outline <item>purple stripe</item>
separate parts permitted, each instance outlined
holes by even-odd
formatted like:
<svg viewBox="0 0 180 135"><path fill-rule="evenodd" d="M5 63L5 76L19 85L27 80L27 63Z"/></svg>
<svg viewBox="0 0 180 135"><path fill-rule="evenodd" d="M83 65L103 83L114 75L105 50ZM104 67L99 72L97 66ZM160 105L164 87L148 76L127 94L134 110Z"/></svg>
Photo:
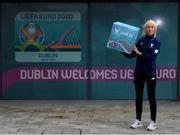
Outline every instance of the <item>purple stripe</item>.
<svg viewBox="0 0 180 135"><path fill-rule="evenodd" d="M128 67L96 67L89 69L88 69L84 67L79 67L75 68L71 67L56 68L56 67L51 68L47 68L45 67L41 68L37 67L38 68L24 67L20 67L22 68L17 68L6 71L8 72L3 73L3 81L2 85L3 87L2 91L3 95L4 95L9 86L21 82L59 82L64 81L68 82L77 81L109 81L129 81L134 79L133 76L134 68ZM157 79L163 81L171 81L176 80L176 67L174 66L162 66L157 68Z"/></svg>

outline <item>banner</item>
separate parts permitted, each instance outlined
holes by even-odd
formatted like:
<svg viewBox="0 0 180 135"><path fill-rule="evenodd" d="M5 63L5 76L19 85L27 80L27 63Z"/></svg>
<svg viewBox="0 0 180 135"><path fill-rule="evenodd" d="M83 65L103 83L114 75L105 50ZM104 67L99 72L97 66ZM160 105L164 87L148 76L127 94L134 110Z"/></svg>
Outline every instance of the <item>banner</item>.
<svg viewBox="0 0 180 135"><path fill-rule="evenodd" d="M21 12L16 15L15 20L15 58L16 62L79 62L81 59L81 41L80 43L81 30L80 26L81 16L79 12Z"/></svg>
<svg viewBox="0 0 180 135"><path fill-rule="evenodd" d="M133 68L121 67L112 67L104 68L98 67L89 69L84 67L74 68L70 67L58 68L41 68L37 67L33 68L29 67L20 67L22 68L13 69L8 71L3 74L3 93L6 93L5 92L9 86L19 82L32 82L61 82L84 81L130 81L134 79L134 70ZM158 80L163 81L176 80L177 76L176 73L176 67L170 67L166 66L168 67L158 67L156 71L157 76L156 76Z"/></svg>

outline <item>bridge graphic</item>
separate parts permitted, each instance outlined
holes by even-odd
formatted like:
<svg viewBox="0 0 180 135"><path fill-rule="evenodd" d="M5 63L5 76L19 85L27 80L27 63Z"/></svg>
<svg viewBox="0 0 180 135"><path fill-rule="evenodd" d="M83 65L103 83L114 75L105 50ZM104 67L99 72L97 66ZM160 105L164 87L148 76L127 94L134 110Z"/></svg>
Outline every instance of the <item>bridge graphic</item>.
<svg viewBox="0 0 180 135"><path fill-rule="evenodd" d="M74 27L70 27L72 28L67 29L62 36L61 36L59 41L55 43L50 43L52 44L48 45L49 47L55 49L55 50L68 51L80 51L81 49L80 42Z"/></svg>

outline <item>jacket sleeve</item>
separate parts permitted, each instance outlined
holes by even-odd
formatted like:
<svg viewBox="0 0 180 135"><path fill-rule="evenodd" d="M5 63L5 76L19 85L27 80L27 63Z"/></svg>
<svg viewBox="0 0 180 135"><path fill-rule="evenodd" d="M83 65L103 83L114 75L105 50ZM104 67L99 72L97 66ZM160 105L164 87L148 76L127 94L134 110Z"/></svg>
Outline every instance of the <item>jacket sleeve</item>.
<svg viewBox="0 0 180 135"><path fill-rule="evenodd" d="M142 52L142 55L139 57L141 57L145 60L147 61L151 61L153 58L154 60L159 53L160 51L160 44L161 44L159 40L158 40L154 46L153 45L152 51L148 53Z"/></svg>
<svg viewBox="0 0 180 135"><path fill-rule="evenodd" d="M120 52L127 58L133 58L137 56L137 55L133 50L131 54L126 54L128 53Z"/></svg>

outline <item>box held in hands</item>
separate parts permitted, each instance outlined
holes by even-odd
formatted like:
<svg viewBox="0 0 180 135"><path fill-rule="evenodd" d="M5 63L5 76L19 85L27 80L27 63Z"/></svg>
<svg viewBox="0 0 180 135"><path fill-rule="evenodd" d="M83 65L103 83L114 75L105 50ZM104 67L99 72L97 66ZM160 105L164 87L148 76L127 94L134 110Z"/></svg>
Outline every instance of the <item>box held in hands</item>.
<svg viewBox="0 0 180 135"><path fill-rule="evenodd" d="M138 34L140 30L140 28L130 25L120 22L117 22L113 23L113 24L112 28L107 45L107 47L113 49L126 53L130 54L132 51L136 41Z"/></svg>

